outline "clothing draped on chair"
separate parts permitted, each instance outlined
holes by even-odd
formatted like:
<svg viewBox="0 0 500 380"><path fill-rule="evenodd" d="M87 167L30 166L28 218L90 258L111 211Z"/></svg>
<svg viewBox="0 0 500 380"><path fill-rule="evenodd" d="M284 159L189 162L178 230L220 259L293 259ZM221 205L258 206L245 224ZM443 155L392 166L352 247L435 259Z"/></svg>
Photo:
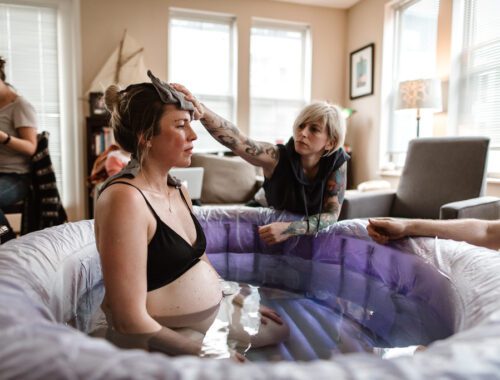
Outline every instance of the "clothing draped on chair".
<svg viewBox="0 0 500 380"><path fill-rule="evenodd" d="M32 158L31 169L32 191L26 202L22 219L21 234L25 234L34 231L57 225L62 223L67 222L67 215L61 201L60 195L57 186L55 174L49 152L48 145L48 139L49 133L45 131L37 135L38 141L36 151Z"/></svg>

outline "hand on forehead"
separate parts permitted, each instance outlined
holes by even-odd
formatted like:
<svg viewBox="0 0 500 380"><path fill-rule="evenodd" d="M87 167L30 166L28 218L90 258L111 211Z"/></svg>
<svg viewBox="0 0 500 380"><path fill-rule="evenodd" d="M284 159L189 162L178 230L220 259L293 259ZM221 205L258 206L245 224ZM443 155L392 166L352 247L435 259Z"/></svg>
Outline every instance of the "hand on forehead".
<svg viewBox="0 0 500 380"><path fill-rule="evenodd" d="M191 113L195 111L193 103L185 99L184 94L174 88L161 80L154 76L149 69L147 73L161 100L165 104L173 104L178 106L182 110L187 111Z"/></svg>

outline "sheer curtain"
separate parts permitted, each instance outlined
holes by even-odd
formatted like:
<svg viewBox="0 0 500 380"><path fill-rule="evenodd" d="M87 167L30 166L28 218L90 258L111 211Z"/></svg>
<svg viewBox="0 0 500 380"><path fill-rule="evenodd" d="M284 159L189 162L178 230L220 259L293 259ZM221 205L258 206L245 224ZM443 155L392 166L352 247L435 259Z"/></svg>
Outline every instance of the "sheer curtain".
<svg viewBox="0 0 500 380"><path fill-rule="evenodd" d="M169 28L169 81L183 83L201 101L216 112L232 122L236 122L236 111L235 56L234 27L235 19L231 16L208 14L178 10L171 10ZM226 150L223 146L213 139L199 122L194 122L193 125L199 139L195 142L195 152L219 151Z"/></svg>
<svg viewBox="0 0 500 380"><path fill-rule="evenodd" d="M437 73L437 63L436 58L438 23L439 0L427 0L409 1L403 0L393 5L394 19L394 27L391 40L393 69L390 74L391 89L388 101L388 109L387 155L383 160L397 167L403 167L406 155L406 151L409 141L416 137L416 110L412 109L402 110L396 110L397 96L400 82L408 80L435 78ZM420 131L420 137L432 136L433 130L433 113L426 110L421 110Z"/></svg>
<svg viewBox="0 0 500 380"><path fill-rule="evenodd" d="M285 142L292 134L293 122L301 109L310 101L310 62L311 58L308 26L284 24L261 21L255 21L251 30L250 95L251 99L250 110L250 134L253 139L274 143Z"/></svg>

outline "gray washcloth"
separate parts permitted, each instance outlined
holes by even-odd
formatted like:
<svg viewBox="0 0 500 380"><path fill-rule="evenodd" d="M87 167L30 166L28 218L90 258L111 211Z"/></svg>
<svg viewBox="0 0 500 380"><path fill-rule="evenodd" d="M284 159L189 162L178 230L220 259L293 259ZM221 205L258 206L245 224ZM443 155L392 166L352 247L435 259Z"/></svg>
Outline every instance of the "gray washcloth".
<svg viewBox="0 0 500 380"><path fill-rule="evenodd" d="M196 111L192 102L186 100L184 94L178 91L166 83L154 76L150 70L148 70L147 73L160 98L163 103L168 104L179 104L180 109L191 112Z"/></svg>

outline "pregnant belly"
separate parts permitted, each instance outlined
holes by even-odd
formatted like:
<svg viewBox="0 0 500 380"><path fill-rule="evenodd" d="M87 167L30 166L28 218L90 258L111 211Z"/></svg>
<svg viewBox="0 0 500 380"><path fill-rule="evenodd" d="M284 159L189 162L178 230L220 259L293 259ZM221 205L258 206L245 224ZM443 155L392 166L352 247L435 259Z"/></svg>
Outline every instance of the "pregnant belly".
<svg viewBox="0 0 500 380"><path fill-rule="evenodd" d="M180 277L173 282L161 288L148 292L146 306L149 314L159 321L162 324L169 327L179 327L178 321L184 321L180 324L186 326L200 321L206 319L206 313L211 314L217 307L222 297L222 292L217 274L213 267L201 259L200 261Z"/></svg>

